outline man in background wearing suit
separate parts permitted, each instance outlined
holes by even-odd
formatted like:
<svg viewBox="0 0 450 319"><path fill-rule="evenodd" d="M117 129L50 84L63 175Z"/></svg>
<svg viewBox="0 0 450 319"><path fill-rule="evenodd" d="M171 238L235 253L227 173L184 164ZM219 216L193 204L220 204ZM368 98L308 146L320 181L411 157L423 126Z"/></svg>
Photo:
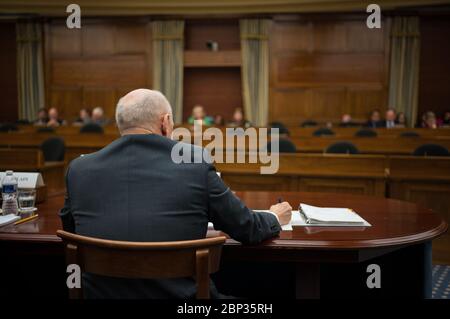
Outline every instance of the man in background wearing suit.
<svg viewBox="0 0 450 319"><path fill-rule="evenodd" d="M383 122L383 127L388 128L394 128L396 125L396 113L394 109L388 109L386 112L385 116L385 120Z"/></svg>
<svg viewBox="0 0 450 319"><path fill-rule="evenodd" d="M127 94L119 100L116 110L116 119L121 137L99 151L77 158L70 163L66 176L67 193L64 207L60 213L64 230L87 236L115 240L144 242L188 240L205 238L209 220L213 223L216 229L245 244L256 244L278 235L282 225L290 221L292 207L286 202L270 206L270 213L253 212L241 202L217 175L214 166L203 160L199 163L193 158L204 151L194 152L196 146L192 146L193 160L189 163L175 164L171 157L171 149L177 142L170 139L173 128L172 110L168 101L160 92L144 89L138 89ZM194 278L184 278L157 280L132 280L95 276L91 274L83 274L84 295L88 298L192 298L196 291ZM210 295L220 297L212 283Z"/></svg>

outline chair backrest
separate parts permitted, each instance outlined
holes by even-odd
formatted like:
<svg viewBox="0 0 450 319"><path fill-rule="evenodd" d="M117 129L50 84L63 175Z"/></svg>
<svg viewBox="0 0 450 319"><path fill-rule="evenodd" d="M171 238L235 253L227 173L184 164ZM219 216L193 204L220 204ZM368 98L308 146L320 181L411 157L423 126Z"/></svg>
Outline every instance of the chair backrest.
<svg viewBox="0 0 450 319"><path fill-rule="evenodd" d="M39 133L55 133L55 129L52 127L40 127L38 128L37 128L36 132Z"/></svg>
<svg viewBox="0 0 450 319"><path fill-rule="evenodd" d="M344 154L357 154L360 152L357 148L353 143L349 142L336 142L327 147L327 148L324 153Z"/></svg>
<svg viewBox="0 0 450 319"><path fill-rule="evenodd" d="M95 123L90 123L86 124L80 128L80 133L90 133L103 134L104 132L104 131L103 127Z"/></svg>
<svg viewBox="0 0 450 319"><path fill-rule="evenodd" d="M425 144L418 147L413 153L413 155L418 156L450 156L448 149L440 145L431 143L429 144Z"/></svg>
<svg viewBox="0 0 450 319"><path fill-rule="evenodd" d="M335 134L331 129L327 128L319 128L313 132L313 136L331 136Z"/></svg>
<svg viewBox="0 0 450 319"><path fill-rule="evenodd" d="M153 279L195 277L197 284L197 298L209 298L209 275L219 270L221 250L226 238L222 236L197 240L165 242L133 242L106 240L78 235L58 230L57 235L63 240L66 254L66 264L77 264L83 272L112 277L142 279ZM82 289L73 288L69 290L70 298L82 298Z"/></svg>
<svg viewBox="0 0 450 319"><path fill-rule="evenodd" d="M400 135L400 137L421 137L419 136L421 135L416 132L412 131L408 131L406 132L402 132Z"/></svg>
<svg viewBox="0 0 450 319"><path fill-rule="evenodd" d="M49 161L64 161L65 151L65 143L63 139L59 137L51 137L47 139L41 144L41 148L44 156L44 160L48 162Z"/></svg>
<svg viewBox="0 0 450 319"><path fill-rule="evenodd" d="M365 128L366 129L361 129L356 132L355 131L355 136L358 137L377 137L377 132L373 130Z"/></svg>
<svg viewBox="0 0 450 319"><path fill-rule="evenodd" d="M271 128L276 128L280 131L278 131L279 135L285 135L289 136L290 134L289 130L283 123L279 122L273 122L269 124Z"/></svg>
<svg viewBox="0 0 450 319"><path fill-rule="evenodd" d="M18 126L12 123L0 123L0 132L7 132L14 131L18 131Z"/></svg>
<svg viewBox="0 0 450 319"><path fill-rule="evenodd" d="M19 125L28 125L32 124L29 120L25 119L20 119L16 121L16 124Z"/></svg>
<svg viewBox="0 0 450 319"><path fill-rule="evenodd" d="M294 143L288 139L282 138L280 138L279 141L279 153L296 153L296 147ZM269 141L267 145L267 150L268 152L272 152L272 141Z"/></svg>
<svg viewBox="0 0 450 319"><path fill-rule="evenodd" d="M318 125L319 124L315 121L309 120L307 120L301 123L301 127L313 127Z"/></svg>

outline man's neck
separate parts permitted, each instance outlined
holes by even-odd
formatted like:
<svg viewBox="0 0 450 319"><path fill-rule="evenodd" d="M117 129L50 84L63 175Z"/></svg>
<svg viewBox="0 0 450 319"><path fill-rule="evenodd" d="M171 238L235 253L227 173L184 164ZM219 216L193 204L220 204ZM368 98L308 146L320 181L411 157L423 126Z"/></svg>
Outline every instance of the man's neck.
<svg viewBox="0 0 450 319"><path fill-rule="evenodd" d="M129 128L122 131L121 134L122 136L127 135L139 135L152 134L161 135L161 133L152 130L139 127L132 127L134 128Z"/></svg>

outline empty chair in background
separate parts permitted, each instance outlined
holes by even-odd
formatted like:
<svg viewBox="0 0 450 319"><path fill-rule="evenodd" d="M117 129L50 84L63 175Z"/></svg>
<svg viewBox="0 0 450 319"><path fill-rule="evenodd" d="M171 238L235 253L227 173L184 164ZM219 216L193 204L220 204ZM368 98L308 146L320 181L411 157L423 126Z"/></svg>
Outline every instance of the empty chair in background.
<svg viewBox="0 0 450 319"><path fill-rule="evenodd" d="M64 161L65 151L65 143L63 139L59 137L51 137L44 141L41 146L42 151L44 156L44 160L47 162L60 161Z"/></svg>
<svg viewBox="0 0 450 319"><path fill-rule="evenodd" d="M440 145L431 143L429 144L425 144L418 147L413 153L413 155L418 156L450 156L448 149Z"/></svg>
<svg viewBox="0 0 450 319"><path fill-rule="evenodd" d="M420 134L416 133L418 132L410 131L406 131L408 132L404 132L400 134L400 137L420 137Z"/></svg>
<svg viewBox="0 0 450 319"><path fill-rule="evenodd" d="M32 124L29 120L25 119L20 119L16 121L16 124L19 125L30 125Z"/></svg>
<svg viewBox="0 0 450 319"><path fill-rule="evenodd" d="M319 128L313 132L313 136L333 136L335 134L331 129L327 128Z"/></svg>
<svg viewBox="0 0 450 319"><path fill-rule="evenodd" d="M377 135L378 135L376 131L369 129L365 128L367 129L361 129L356 132L355 131L355 136L358 137L377 137Z"/></svg>
<svg viewBox="0 0 450 319"><path fill-rule="evenodd" d="M18 131L18 126L12 123L0 123L0 132L7 132L14 131Z"/></svg>
<svg viewBox="0 0 450 319"><path fill-rule="evenodd" d="M273 128L278 128L279 132L279 135L282 137L289 137L290 135L290 133L288 129L283 123L279 122L272 122L271 124L270 122L270 127Z"/></svg>
<svg viewBox="0 0 450 319"><path fill-rule="evenodd" d="M301 127L313 127L318 125L319 124L315 121L309 120L304 121L301 125Z"/></svg>
<svg viewBox="0 0 450 319"><path fill-rule="evenodd" d="M40 127L36 129L36 132L39 133L55 133L55 129L52 127Z"/></svg>
<svg viewBox="0 0 450 319"><path fill-rule="evenodd" d="M280 127L286 128L286 126L281 122L271 122L270 125L271 128L282 128Z"/></svg>
<svg viewBox="0 0 450 319"><path fill-rule="evenodd" d="M86 133L103 134L104 132L103 127L95 123L89 123L87 124L86 124L80 128L80 133Z"/></svg>
<svg viewBox="0 0 450 319"><path fill-rule="evenodd" d="M296 153L296 147L294 143L288 139L284 138L280 138L279 141L279 153ZM272 152L272 141L270 141L267 145L267 150L268 152Z"/></svg>
<svg viewBox="0 0 450 319"><path fill-rule="evenodd" d="M349 142L336 142L327 147L327 148L324 153L341 154L357 154L360 152L357 148L353 143Z"/></svg>

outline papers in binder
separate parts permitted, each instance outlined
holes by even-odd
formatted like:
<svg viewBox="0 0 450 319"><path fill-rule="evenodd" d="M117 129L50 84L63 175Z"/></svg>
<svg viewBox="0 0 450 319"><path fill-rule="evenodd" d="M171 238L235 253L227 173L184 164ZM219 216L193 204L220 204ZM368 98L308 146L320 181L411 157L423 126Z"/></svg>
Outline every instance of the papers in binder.
<svg viewBox="0 0 450 319"><path fill-rule="evenodd" d="M354 211L348 208L341 208L319 207L309 205L305 204L300 204L299 209L300 214L306 224L310 226L315 226L313 225L322 226L367 226L365 227L372 226Z"/></svg>

